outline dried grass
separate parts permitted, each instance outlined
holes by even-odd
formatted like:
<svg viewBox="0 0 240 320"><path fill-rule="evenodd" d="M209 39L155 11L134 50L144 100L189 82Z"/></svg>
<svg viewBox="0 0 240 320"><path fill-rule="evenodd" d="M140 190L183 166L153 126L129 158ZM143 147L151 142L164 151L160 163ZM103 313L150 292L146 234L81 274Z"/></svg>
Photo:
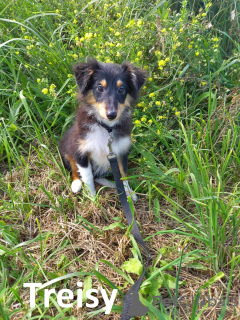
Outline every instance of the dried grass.
<svg viewBox="0 0 240 320"><path fill-rule="evenodd" d="M82 194L76 196L71 193L68 183L56 166L48 159L52 167L42 166L40 171L37 165L37 155L32 154L29 164L29 176L28 183L30 202L49 206L53 206L52 202L39 185L43 185L46 190L51 190L55 204L59 211L53 208L32 205L32 213L21 228L26 215L23 210L18 213L20 243L32 239L39 234L39 228L36 221L38 219L42 233L48 232L52 235L48 240L43 252L44 259L54 250L60 247L65 239L69 239L71 246L62 249L58 254L59 260L54 254L45 264L43 269L53 272L58 272L58 264L62 253L72 262L65 272L70 273L82 270L89 271L95 268L97 262L103 258L119 268L128 259L132 257L130 240L121 229L108 230L102 235L97 233L93 234L75 221L78 214L101 229L113 222L112 217L122 217L122 221L126 223L123 213L119 204L118 197L115 191L105 189L100 191L99 206L86 199ZM162 199L161 206L161 224L156 224L153 212L148 208L148 200L146 196L141 196L135 205L136 211L136 218L141 224L144 238L175 224L163 213L170 209L168 204ZM166 234L155 236L153 240L148 242L152 259L155 259L160 248L165 247L169 248L167 259L171 261L179 257L184 246L184 253L192 250L193 246L189 244L185 245L182 236ZM181 280L186 280L188 284L179 288L179 296L187 296L190 300L196 293L198 288L206 282L212 275L211 271L200 271L183 266L180 274ZM13 172L12 180L9 173L5 173L5 181L9 182L15 192L19 192L21 202L25 202L26 188L24 169L19 169ZM99 271L117 286L124 287L124 280L113 269L100 262ZM210 290L204 290L201 295L210 294L214 297L219 297L226 292L226 284L218 282L212 285ZM222 310L218 307L210 307L205 310L201 319L216 320ZM33 243L26 247L26 252L37 260L41 258L40 246ZM83 314L94 310L84 307L79 309L75 306L72 310L73 316L83 319ZM224 319L240 319L240 308L235 308L236 315L233 315L233 308L229 307ZM191 312L191 307L185 307L179 306L180 319L189 319ZM109 315L97 316L97 319L120 319L119 313ZM239 292L239 284L235 284L231 291L231 295L240 299ZM29 292L21 289L21 297L27 304L29 301ZM76 290L76 279L74 278L68 281L68 289ZM23 312L19 312L12 315L11 320L19 320L23 318ZM96 277L93 277L93 288L100 288L100 284ZM167 290L162 287L161 292L162 297L169 297ZM51 308L48 313L52 315L59 313L55 308ZM67 206L67 199L71 199L74 206ZM65 201L62 210L60 203L61 196ZM19 259L18 266L21 271L24 267ZM177 269L170 272L173 276L177 276ZM229 266L222 270L229 275ZM19 304L12 304L12 310L17 308ZM3 199L8 200L7 194L3 194ZM103 301L100 302L99 308L103 307ZM127 292L128 286L122 291ZM80 259L74 261L76 257Z"/></svg>

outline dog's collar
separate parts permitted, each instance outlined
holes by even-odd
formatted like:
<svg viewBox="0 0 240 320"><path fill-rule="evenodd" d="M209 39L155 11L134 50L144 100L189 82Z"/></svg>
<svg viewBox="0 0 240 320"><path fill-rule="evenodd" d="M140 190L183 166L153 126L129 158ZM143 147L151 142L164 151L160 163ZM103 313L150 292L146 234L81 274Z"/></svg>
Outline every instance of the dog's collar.
<svg viewBox="0 0 240 320"><path fill-rule="evenodd" d="M107 126L106 124L102 122L98 122L99 126L100 125L108 131L108 133L111 133L116 126L117 125L115 125L111 127Z"/></svg>

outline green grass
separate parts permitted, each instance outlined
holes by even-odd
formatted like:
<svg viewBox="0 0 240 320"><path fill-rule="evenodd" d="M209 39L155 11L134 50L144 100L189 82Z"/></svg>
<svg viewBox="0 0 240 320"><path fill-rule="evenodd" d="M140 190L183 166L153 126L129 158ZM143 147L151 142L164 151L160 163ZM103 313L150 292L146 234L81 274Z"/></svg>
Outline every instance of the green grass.
<svg viewBox="0 0 240 320"><path fill-rule="evenodd" d="M231 299L237 295L240 256L239 181L240 152L239 131L239 92L240 48L238 43L239 23L239 3L234 0L215 2L211 5L205 0L201 10L196 1L128 1L127 5L122 1L46 1L34 2L17 0L8 2L4 0L0 5L0 196L0 319L66 319L109 318L104 313L103 300L95 310L85 307L86 297L83 308L60 308L53 294L48 308L44 307L43 290L38 290L35 309L29 307L29 291L23 288L23 283L56 281L50 288L71 288L76 294L76 281L83 281L85 290L102 286L109 291L118 288L118 295L112 310L114 319L120 318L122 298L141 270L144 259L134 239L129 233L116 193L100 188L96 199L90 199L85 191L78 196L71 194L70 177L62 165L57 146L61 136L72 122L77 105L76 86L72 73L72 65L92 55L101 61L121 63L127 60L148 71L149 79L143 89L140 101L133 111L133 146L130 157L129 181L140 195L135 207L138 222L151 252L152 260L140 290L140 301L149 308L148 319L225 319L239 316L239 309L226 304L216 309L216 315L209 316L210 307L206 304L200 308L196 300L204 294L216 298L224 294ZM161 304L158 308L153 306L153 295L168 297L174 301L174 297L188 296L190 302L190 292L194 293L193 304L182 308L174 308ZM231 11L236 17L231 19Z"/></svg>

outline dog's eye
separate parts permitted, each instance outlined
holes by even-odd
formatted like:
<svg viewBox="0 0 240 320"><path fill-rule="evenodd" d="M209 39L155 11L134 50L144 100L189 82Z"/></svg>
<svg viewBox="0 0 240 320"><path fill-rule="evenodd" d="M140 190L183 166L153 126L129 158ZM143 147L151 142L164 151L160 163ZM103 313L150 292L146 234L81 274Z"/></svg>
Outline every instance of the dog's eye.
<svg viewBox="0 0 240 320"><path fill-rule="evenodd" d="M97 90L102 93L104 91L104 87L103 86L99 84L97 87Z"/></svg>
<svg viewBox="0 0 240 320"><path fill-rule="evenodd" d="M123 94L125 91L124 87L120 86L122 87L119 87L118 92L119 94Z"/></svg>

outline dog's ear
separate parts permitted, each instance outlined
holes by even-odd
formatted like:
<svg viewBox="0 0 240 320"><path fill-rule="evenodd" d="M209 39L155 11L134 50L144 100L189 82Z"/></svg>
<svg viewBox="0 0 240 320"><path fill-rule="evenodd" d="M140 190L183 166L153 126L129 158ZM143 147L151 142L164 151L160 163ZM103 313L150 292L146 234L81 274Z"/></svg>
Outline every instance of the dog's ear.
<svg viewBox="0 0 240 320"><path fill-rule="evenodd" d="M143 85L145 81L148 76L148 74L146 71L136 67L132 64L127 62L125 62L121 65L124 71L129 73L130 75L130 79L132 83L133 88L136 94L137 94Z"/></svg>
<svg viewBox="0 0 240 320"><path fill-rule="evenodd" d="M94 78L94 74L99 67L97 60L91 59L93 60L88 60L88 62L86 63L81 63L77 65L73 66L73 70L78 87L79 87L80 93L84 95L91 87L93 83Z"/></svg>

